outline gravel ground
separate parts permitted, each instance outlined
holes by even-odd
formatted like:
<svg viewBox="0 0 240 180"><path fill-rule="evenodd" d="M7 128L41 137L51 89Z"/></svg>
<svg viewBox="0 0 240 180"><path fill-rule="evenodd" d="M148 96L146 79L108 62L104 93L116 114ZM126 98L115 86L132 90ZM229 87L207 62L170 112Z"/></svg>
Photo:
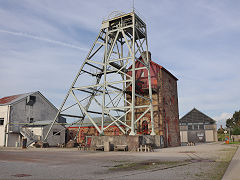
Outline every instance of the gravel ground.
<svg viewBox="0 0 240 180"><path fill-rule="evenodd" d="M154 152L144 153L146 152L103 152L99 151L95 152L84 151L80 151L76 149L59 149L55 148L41 149L28 149L4 148L0 148L0 179L80 179L84 180L99 179L147 179L152 180L156 179L161 180L182 180L186 179L191 180L214 179L221 179L233 155L236 150L236 146L230 145L226 145L219 143L211 143L207 144L201 144L194 146L186 146L171 148L159 149Z"/></svg>

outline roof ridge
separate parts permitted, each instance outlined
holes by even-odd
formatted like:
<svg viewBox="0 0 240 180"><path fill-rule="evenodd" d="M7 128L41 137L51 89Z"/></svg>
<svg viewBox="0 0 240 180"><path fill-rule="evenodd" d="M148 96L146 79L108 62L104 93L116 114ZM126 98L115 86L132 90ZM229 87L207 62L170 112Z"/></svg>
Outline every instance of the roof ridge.
<svg viewBox="0 0 240 180"><path fill-rule="evenodd" d="M212 121L217 122L215 120L210 117L199 110L194 107L194 108L187 113L181 118L180 117L180 121L183 121L184 117L185 118L194 111L195 111L200 114L204 116L205 117L209 118L211 122Z"/></svg>
<svg viewBox="0 0 240 180"><path fill-rule="evenodd" d="M24 93L18 94L7 96L0 98L1 99L14 96L19 96L27 94L32 94L37 92L39 91L35 91L35 92Z"/></svg>
<svg viewBox="0 0 240 180"><path fill-rule="evenodd" d="M0 99L0 105L9 105L14 103L26 97L27 96L28 96L35 93L40 92L38 91L34 92L31 92L27 93L19 94L8 96L1 98Z"/></svg>

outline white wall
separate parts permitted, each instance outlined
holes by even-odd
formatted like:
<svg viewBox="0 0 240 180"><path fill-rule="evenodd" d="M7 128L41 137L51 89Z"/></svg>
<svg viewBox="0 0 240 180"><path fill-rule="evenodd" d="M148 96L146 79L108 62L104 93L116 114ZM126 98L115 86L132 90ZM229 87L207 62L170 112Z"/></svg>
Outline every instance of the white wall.
<svg viewBox="0 0 240 180"><path fill-rule="evenodd" d="M5 128L8 122L9 115L9 111L10 107L6 105L7 106L0 106L0 118L4 118L4 124L2 125L0 125L0 146L4 146L5 142L4 144L5 137L7 138L7 136L5 136L5 132Z"/></svg>
<svg viewBox="0 0 240 180"><path fill-rule="evenodd" d="M38 136L42 136L43 134L43 127L29 127L26 129L30 129L28 130L32 131L33 134Z"/></svg>
<svg viewBox="0 0 240 180"><path fill-rule="evenodd" d="M214 135L213 130L205 130L205 134L206 142L213 142L214 140Z"/></svg>
<svg viewBox="0 0 240 180"><path fill-rule="evenodd" d="M180 131L180 137L181 143L187 143L188 141L188 133L187 135L188 131Z"/></svg>

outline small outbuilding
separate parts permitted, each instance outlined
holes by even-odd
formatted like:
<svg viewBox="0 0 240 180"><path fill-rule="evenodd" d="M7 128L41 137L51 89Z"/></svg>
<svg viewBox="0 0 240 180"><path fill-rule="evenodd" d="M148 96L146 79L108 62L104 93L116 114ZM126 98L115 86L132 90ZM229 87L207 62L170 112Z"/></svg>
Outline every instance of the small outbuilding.
<svg viewBox="0 0 240 180"><path fill-rule="evenodd" d="M198 110L194 107L190 112L183 116L179 121L180 131L180 135L181 143L184 144L192 142L193 143L198 143L213 142L217 141L217 130L216 121L211 118Z"/></svg>
<svg viewBox="0 0 240 180"><path fill-rule="evenodd" d="M43 141L43 140L47 133L51 125L52 121L53 120L48 120L44 121L38 121L22 126L20 132L23 136L23 137L27 138L27 146L29 145L33 145L33 143L39 141ZM54 124L49 133L49 135L47 141L49 146L58 146L64 144L65 144L65 127L61 124L55 123L57 124Z"/></svg>

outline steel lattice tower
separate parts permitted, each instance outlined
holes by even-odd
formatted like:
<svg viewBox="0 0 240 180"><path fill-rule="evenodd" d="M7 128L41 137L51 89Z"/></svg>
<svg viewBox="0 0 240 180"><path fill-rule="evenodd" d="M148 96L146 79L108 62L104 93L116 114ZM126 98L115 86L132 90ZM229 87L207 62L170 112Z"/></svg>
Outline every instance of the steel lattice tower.
<svg viewBox="0 0 240 180"><path fill-rule="evenodd" d="M115 125L126 135L130 129L129 135L136 135L136 124L145 114L150 113L152 130L150 135L155 135L153 117L152 93L149 58L148 53L147 30L146 25L135 12L133 12L126 14L118 14L103 21L101 29L88 54L74 80L54 120L51 125L49 130L44 140L48 138L50 130L57 121L59 115L67 117L74 118L73 124L78 123L91 122L96 129L100 134L104 134L104 131L112 125ZM138 86L136 82L135 75L137 70L147 69L148 75L148 94L147 96L137 92ZM136 96L143 99L145 103L139 106L135 105L135 100ZM97 116L101 116L101 122L96 122L93 118ZM135 61L138 61L144 66L140 67L135 67ZM143 110L141 114L135 114L135 110L140 108ZM145 51L145 56L143 55Z"/></svg>

